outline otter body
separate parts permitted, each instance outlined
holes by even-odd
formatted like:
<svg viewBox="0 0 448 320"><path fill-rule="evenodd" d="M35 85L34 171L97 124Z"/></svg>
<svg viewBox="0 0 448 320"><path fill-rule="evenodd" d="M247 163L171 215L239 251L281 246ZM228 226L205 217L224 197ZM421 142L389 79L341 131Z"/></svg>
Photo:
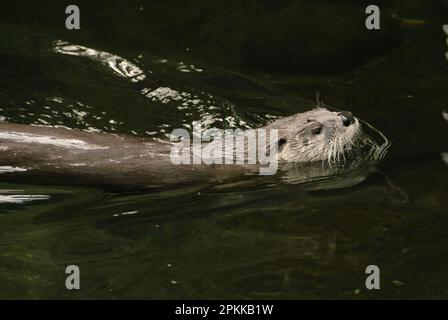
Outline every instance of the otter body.
<svg viewBox="0 0 448 320"><path fill-rule="evenodd" d="M20 183L113 186L123 188L146 188L195 182L209 182L218 181L248 173L253 174L260 165L212 164L174 164L170 157L174 143L121 135L101 133L94 133L71 129L24 125L0 122L0 180ZM276 120L263 128L278 130L278 146L276 159L282 162L299 163L335 162L340 161L346 153L352 151L357 137L360 133L358 120L348 112L332 112L322 108Z"/></svg>
<svg viewBox="0 0 448 320"><path fill-rule="evenodd" d="M90 185L130 188L147 188L173 184L219 179L218 169L212 176L209 167L196 166L174 165L170 160L170 144L147 139L121 135L94 133L71 129L42 127L1 122L0 127L0 180L5 181L39 184Z"/></svg>

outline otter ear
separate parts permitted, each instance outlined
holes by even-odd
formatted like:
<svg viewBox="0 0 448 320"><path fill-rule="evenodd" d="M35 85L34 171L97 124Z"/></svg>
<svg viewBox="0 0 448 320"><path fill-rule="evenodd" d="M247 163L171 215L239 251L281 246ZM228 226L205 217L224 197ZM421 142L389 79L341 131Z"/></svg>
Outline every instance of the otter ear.
<svg viewBox="0 0 448 320"><path fill-rule="evenodd" d="M272 150L271 149L272 145L277 145L277 151L275 152L279 153L286 144L287 143L287 139L284 137L279 137L277 141L272 143L268 143L266 146L266 155L270 155Z"/></svg>
<svg viewBox="0 0 448 320"><path fill-rule="evenodd" d="M285 144L286 144L287 140L286 138L282 137L281 136L278 140L277 144L278 150L279 152Z"/></svg>

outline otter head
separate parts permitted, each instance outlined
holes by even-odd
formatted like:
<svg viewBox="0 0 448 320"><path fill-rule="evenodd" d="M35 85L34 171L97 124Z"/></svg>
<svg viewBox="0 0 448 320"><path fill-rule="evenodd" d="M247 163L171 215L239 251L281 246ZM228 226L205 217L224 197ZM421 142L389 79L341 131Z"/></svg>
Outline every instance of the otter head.
<svg viewBox="0 0 448 320"><path fill-rule="evenodd" d="M283 161L292 162L303 162L326 161L332 163L343 161L356 144L357 137L360 132L360 125L358 120L349 111L333 112L323 108L319 107L310 111L298 114L278 120L267 126L270 128L277 128L279 136L278 143L278 159Z"/></svg>

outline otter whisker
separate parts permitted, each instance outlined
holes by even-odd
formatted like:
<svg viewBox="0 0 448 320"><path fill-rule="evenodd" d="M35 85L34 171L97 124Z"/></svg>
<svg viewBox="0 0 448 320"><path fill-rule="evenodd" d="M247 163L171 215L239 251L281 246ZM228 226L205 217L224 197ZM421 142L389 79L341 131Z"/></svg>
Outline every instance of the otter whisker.
<svg viewBox="0 0 448 320"><path fill-rule="evenodd" d="M320 98L320 93L317 89L316 91L316 104L319 108L323 108L323 103Z"/></svg>

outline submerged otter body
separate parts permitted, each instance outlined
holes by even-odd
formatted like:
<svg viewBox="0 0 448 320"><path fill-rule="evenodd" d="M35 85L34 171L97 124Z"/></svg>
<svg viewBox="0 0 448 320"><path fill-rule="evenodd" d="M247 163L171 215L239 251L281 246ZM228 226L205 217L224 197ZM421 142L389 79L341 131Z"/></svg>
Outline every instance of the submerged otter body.
<svg viewBox="0 0 448 320"><path fill-rule="evenodd" d="M195 182L208 182L219 181L244 174L254 174L259 165L193 164L175 165L170 157L174 144L169 142L121 135L88 132L72 129L24 125L0 122L0 180L24 183L105 186L120 187L124 189L133 188L146 188ZM361 134L359 122L348 112L331 112L321 107L313 110L277 120L263 127L278 130L277 152L275 156L280 162L305 164L326 163L331 165L343 161L347 155L354 152L358 138Z"/></svg>

